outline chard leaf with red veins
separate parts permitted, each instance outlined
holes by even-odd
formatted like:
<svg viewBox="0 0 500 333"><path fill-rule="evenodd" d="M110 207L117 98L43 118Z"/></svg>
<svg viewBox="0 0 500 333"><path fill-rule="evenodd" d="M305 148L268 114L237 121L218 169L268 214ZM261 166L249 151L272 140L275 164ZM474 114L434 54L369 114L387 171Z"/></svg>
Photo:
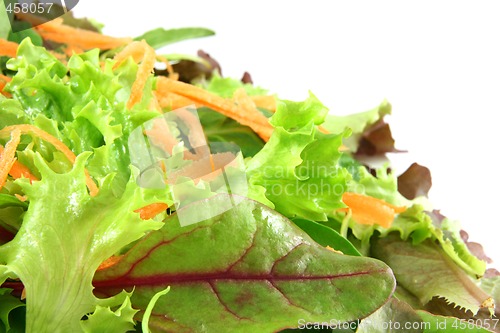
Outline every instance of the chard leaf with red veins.
<svg viewBox="0 0 500 333"><path fill-rule="evenodd" d="M176 213L168 217L163 228L152 232L139 242L115 265L97 272L94 281L97 293L110 296L124 289L133 290L132 305L143 313L152 297L159 291L170 285L170 292L158 300L149 322L150 328L157 332L275 332L285 328L297 328L300 318L308 322L341 321L351 321L368 316L386 302L394 290L395 282L391 271L384 263L370 258L348 256L335 253L316 243L288 219L258 202L239 198L241 202L230 210L199 223L181 227ZM236 197L218 196L184 207L195 213L207 206L219 206Z"/></svg>

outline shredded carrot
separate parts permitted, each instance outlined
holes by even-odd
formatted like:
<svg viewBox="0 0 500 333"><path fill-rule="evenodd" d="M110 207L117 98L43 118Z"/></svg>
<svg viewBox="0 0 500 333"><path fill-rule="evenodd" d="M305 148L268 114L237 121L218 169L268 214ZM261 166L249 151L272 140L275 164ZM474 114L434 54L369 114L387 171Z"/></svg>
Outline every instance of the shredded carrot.
<svg viewBox="0 0 500 333"><path fill-rule="evenodd" d="M66 145L56 138L48 133L42 130L35 126L27 124L23 124L19 125L14 125L3 128L0 132L0 138L7 136L11 133L18 131L22 134L34 134L53 145L57 149L63 153L68 159L72 163L74 164L76 160L76 156ZM85 170L86 179L86 183L91 195L94 196L98 193L98 188L90 176L87 170ZM5 149L5 154L7 154L8 148L7 150L8 143Z"/></svg>
<svg viewBox="0 0 500 333"><path fill-rule="evenodd" d="M169 92L162 92L154 91L159 104L163 108L167 108L171 110L177 109L191 105L195 105L197 107L201 106L201 104L195 102L188 98Z"/></svg>
<svg viewBox="0 0 500 333"><path fill-rule="evenodd" d="M347 192L343 194L342 201L349 207L346 209L342 209L341 211L351 210L353 219L356 223L369 225L378 224L385 228L390 228L396 214L406 211L406 207L400 207L392 205L380 199L365 195Z"/></svg>
<svg viewBox="0 0 500 333"><path fill-rule="evenodd" d="M14 179L18 179L23 177L29 179L31 183L32 182L34 181L38 181L38 178L32 174L28 168L24 165L17 161L15 161L14 164L9 173Z"/></svg>
<svg viewBox="0 0 500 333"><path fill-rule="evenodd" d="M21 131L17 129L18 130L13 130L10 134L11 139L6 145L1 154L0 159L0 190L4 186L8 176L9 172L14 164L16 160L15 156L17 147L20 141L21 135Z"/></svg>
<svg viewBox="0 0 500 333"><path fill-rule="evenodd" d="M128 38L117 38L104 35L97 32L76 28L74 28L64 24L62 19L58 18L36 26L35 28L44 40L49 40L65 44L69 46L76 47L86 50L95 48L104 49L113 49L127 44L132 42L132 39ZM29 22L32 18L28 15L24 14L18 14L25 20Z"/></svg>
<svg viewBox="0 0 500 333"><path fill-rule="evenodd" d="M263 95L261 96L251 96L251 98L257 107L259 107L267 110L273 112L275 112L276 108L276 97L271 95Z"/></svg>
<svg viewBox="0 0 500 333"><path fill-rule="evenodd" d="M97 270L102 270L110 267L116 264L122 259L123 255L119 255L117 256L112 256L101 263Z"/></svg>
<svg viewBox="0 0 500 333"><path fill-rule="evenodd" d="M328 250L335 253L342 254L343 254L343 252L336 250L333 248L327 245L326 248Z"/></svg>
<svg viewBox="0 0 500 333"><path fill-rule="evenodd" d="M0 38L0 56L16 57L17 51L19 45L17 43L5 40Z"/></svg>
<svg viewBox="0 0 500 333"><path fill-rule="evenodd" d="M154 49L143 40L140 42L133 42L128 45L119 53L115 57L115 68L130 56L137 62L141 59L141 63L138 69L137 75L131 89L131 93L127 104L127 108L130 109L142 99L143 90L148 78L153 72L156 57Z"/></svg>
<svg viewBox="0 0 500 333"><path fill-rule="evenodd" d="M5 93L3 90L6 85L8 83L4 81L0 81L0 89L1 93L5 95L6 91Z"/></svg>
<svg viewBox="0 0 500 333"><path fill-rule="evenodd" d="M169 78L174 80L178 80L178 73L176 73L173 67L166 57L159 55L156 56L156 57L158 61L165 64L166 66L167 71L169 75Z"/></svg>
<svg viewBox="0 0 500 333"><path fill-rule="evenodd" d="M318 130L323 133L325 134L329 134L330 133L327 129L322 126L318 126Z"/></svg>
<svg viewBox="0 0 500 333"><path fill-rule="evenodd" d="M31 181L30 182L39 180L30 172L30 171L27 167L18 161L16 160L12 166L9 172L9 176L10 175L15 179L21 178L22 177L27 178ZM0 144L0 154L2 154L4 149Z"/></svg>
<svg viewBox="0 0 500 333"><path fill-rule="evenodd" d="M22 202L26 202L28 199L29 198L25 195L22 195L22 196L18 194L14 194L14 195L18 200Z"/></svg>
<svg viewBox="0 0 500 333"><path fill-rule="evenodd" d="M6 87L7 82L3 81L0 80L0 93L9 98L13 97L12 96L9 92L5 91L4 92L5 85Z"/></svg>
<svg viewBox="0 0 500 333"><path fill-rule="evenodd" d="M228 100L213 94L201 88L182 82L169 79L165 77L158 77L157 86L157 90L160 96L169 92L182 96L191 100L198 104L207 106L220 113L237 121L243 125L250 127L264 140L268 141L273 129L269 123L267 118L258 111L255 107L249 107L245 100L242 108L232 100Z"/></svg>
<svg viewBox="0 0 500 333"><path fill-rule="evenodd" d="M139 213L141 219L146 220L150 219L163 212L168 208L168 205L163 203L154 203L136 210L133 212Z"/></svg>
<svg viewBox="0 0 500 333"><path fill-rule="evenodd" d="M74 55L75 54L80 54L84 53L84 50L80 47L72 45L73 46L69 46L65 48L64 47L64 52L66 56L70 57Z"/></svg>
<svg viewBox="0 0 500 333"><path fill-rule="evenodd" d="M11 81L12 79L10 77L0 74L0 80L1 80L7 83Z"/></svg>

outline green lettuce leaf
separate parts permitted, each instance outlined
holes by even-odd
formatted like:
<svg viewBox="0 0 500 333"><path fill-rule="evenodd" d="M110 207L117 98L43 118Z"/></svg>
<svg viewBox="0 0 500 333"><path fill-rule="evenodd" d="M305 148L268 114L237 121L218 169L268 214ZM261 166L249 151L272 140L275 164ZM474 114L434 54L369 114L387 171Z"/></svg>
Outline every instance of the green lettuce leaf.
<svg viewBox="0 0 500 333"><path fill-rule="evenodd" d="M5 2L1 2L3 3L0 3L0 38L4 39L8 39L9 32L11 31L10 20L7 11L6 12Z"/></svg>
<svg viewBox="0 0 500 333"><path fill-rule="evenodd" d="M14 196L5 194L0 194L0 209L13 206L16 207L20 207L27 208L27 203L21 201Z"/></svg>
<svg viewBox="0 0 500 333"><path fill-rule="evenodd" d="M134 39L139 41L144 40L152 47L156 49L160 48L164 46L185 40L203 37L211 36L215 34L212 30L209 29L196 27L197 28L183 28L171 29L157 28L147 32L142 35L135 38Z"/></svg>
<svg viewBox="0 0 500 333"><path fill-rule="evenodd" d="M214 74L206 86L205 89L213 93L225 98L231 98L238 89L244 89L246 93L250 96L259 95L268 95L268 90L247 83L243 83L242 81L227 77L224 78L219 75Z"/></svg>
<svg viewBox="0 0 500 333"><path fill-rule="evenodd" d="M42 176L40 181L31 184L25 180L18 181L31 200L20 230L12 241L0 247L0 275L0 283L8 277L20 279L26 288L27 312L27 331L74 332L80 331L80 319L85 315L94 311L97 305L103 306L103 302L93 295L91 281L98 266L105 260L128 244L140 238L147 232L161 227L162 223L151 221L142 221L134 210L155 202L166 202L166 199L138 188L134 180L130 181L121 197L116 197L111 186L113 175L104 178L99 194L95 197L90 197L86 189L84 166L90 154L86 153L78 156L76 163L71 171L61 174L55 173L38 154L35 163Z"/></svg>
<svg viewBox="0 0 500 333"><path fill-rule="evenodd" d="M481 289L487 293L492 296L492 297L495 302L496 307L495 310L495 315L497 319L500 319L500 276L496 275L498 276L488 277L484 277L479 280L478 284ZM499 330L500 328L500 324L498 328Z"/></svg>
<svg viewBox="0 0 500 333"><path fill-rule="evenodd" d="M298 217L318 221L326 221L328 215L332 214L336 209L344 207L341 198L347 186L347 182L350 178L348 171L337 164L341 155L339 151L344 134L324 134L318 131L316 126L322 122L328 111L314 95L310 94L309 98L303 102L280 101L271 122L275 129L270 139L260 152L247 162L247 171L250 187L250 197L267 204L286 216L291 218Z"/></svg>
<svg viewBox="0 0 500 333"><path fill-rule="evenodd" d="M312 221L301 219L294 219L293 222L309 235L311 238L319 244L324 246L328 246L347 255L360 256L362 255L359 252L347 239L343 237L335 230L323 224Z"/></svg>
<svg viewBox="0 0 500 333"><path fill-rule="evenodd" d="M348 191L368 195L380 199L397 206L404 206L409 207L406 211L397 215L390 228L385 228L378 225L367 225L359 224L352 218L347 222L353 236L361 241L361 252L365 254L369 247L371 238L376 231L382 238L397 230L403 240L411 239L414 245L428 239L437 240L447 255L462 269L473 276L482 276L486 269L486 262L475 257L469 250L460 235L461 225L456 221L446 218L441 221L434 222L428 210L433 210L425 199L408 200L399 193L397 177L388 171L388 165L377 169L374 176L365 167L352 165L350 171L355 170L352 180L348 184ZM336 219L341 222L344 216L338 215Z"/></svg>
<svg viewBox="0 0 500 333"><path fill-rule="evenodd" d="M434 315L426 311L418 310L417 312L423 321L425 326L424 333L453 333L457 332L476 333L485 333L494 332L484 328L476 325L475 321L469 321L461 320L455 317L449 317ZM492 329L495 324L493 321L493 324L489 325Z"/></svg>
<svg viewBox="0 0 500 333"><path fill-rule="evenodd" d="M130 110L125 109L138 67L132 60L126 61L113 70L113 60L107 60L103 69L101 66L97 49L70 58L66 66L43 48L34 46L28 38L19 45L18 58L9 60L8 68L16 73L8 87L15 101L0 101L0 108L14 106L13 110L9 111L6 118L0 119L0 128L15 123L28 123L33 124L62 141L77 155L85 151L96 152L88 159L88 170L99 182L111 173L116 173L115 181L118 188L123 189L130 176L130 161L127 148L128 135L142 123L158 116L159 112L146 110L153 96L152 91L154 83L153 77L149 78L144 89L144 98ZM46 148L48 154L52 153L51 148Z"/></svg>
<svg viewBox="0 0 500 333"><path fill-rule="evenodd" d="M151 299L151 300L145 310L144 313L141 326L142 330L143 333L150 333L149 326L149 320L151 316L153 309L160 297L165 295L170 291L170 287L167 287L167 288L156 293Z"/></svg>
<svg viewBox="0 0 500 333"><path fill-rule="evenodd" d="M12 319L14 310L15 311L25 307L25 304L18 299L10 295L11 290L4 288L0 288L0 332L11 332L11 326L13 323Z"/></svg>
<svg viewBox="0 0 500 333"><path fill-rule="evenodd" d="M250 127L243 126L234 120L227 117L219 113L206 108L198 109L198 115L206 137L209 143L222 142L234 142L241 150L244 157L252 157L261 150L264 145L264 141L249 128Z"/></svg>
<svg viewBox="0 0 500 333"><path fill-rule="evenodd" d="M204 331L209 332L272 332L289 327L297 327L298 320L302 318L312 322L328 321L333 318L339 321L349 321L364 317L384 304L393 291L394 283L392 274L384 264L374 259L337 254L316 243L290 221L262 204L244 198L240 203L224 213L196 224L181 227L176 213L167 218L162 229L150 233L133 247L118 263L97 273L94 282L97 294L109 296L123 289L134 289L132 305L144 311L155 293L171 285L170 292L158 300L150 322L150 328L158 332ZM210 204L216 208L237 198L220 195L202 202L198 202L184 208L195 214L197 210Z"/></svg>
<svg viewBox="0 0 500 333"><path fill-rule="evenodd" d="M441 247L430 240L414 245L409 242L401 240L399 236L390 235L372 242L371 252L373 256L386 262L393 270L399 284L404 288L419 298L421 303L425 304L435 297L444 297L447 301L476 314L482 308L490 308L493 301L491 297L478 287L472 279L443 251Z"/></svg>
<svg viewBox="0 0 500 333"><path fill-rule="evenodd" d="M359 333L387 333L394 332L417 333L424 332L420 317L409 305L395 298L391 298L386 304L368 317L362 320L361 321L356 332Z"/></svg>
<svg viewBox="0 0 500 333"><path fill-rule="evenodd" d="M123 303L116 311L112 311L110 307L105 307L97 305L95 311L85 320L81 321L81 326L84 333L92 333L96 332L103 333L117 333L128 332L134 330L135 320L134 322L134 317L138 310L133 309L130 299L128 295Z"/></svg>
<svg viewBox="0 0 500 333"><path fill-rule="evenodd" d="M346 129L350 129L352 131L352 135L345 140L344 144L353 152L357 151L359 145L359 141L363 133L366 129L380 120L386 115L391 114L391 105L385 100L377 107L369 111L343 116L339 116L331 114L327 116L323 125L322 126L332 133L338 134L343 133Z"/></svg>

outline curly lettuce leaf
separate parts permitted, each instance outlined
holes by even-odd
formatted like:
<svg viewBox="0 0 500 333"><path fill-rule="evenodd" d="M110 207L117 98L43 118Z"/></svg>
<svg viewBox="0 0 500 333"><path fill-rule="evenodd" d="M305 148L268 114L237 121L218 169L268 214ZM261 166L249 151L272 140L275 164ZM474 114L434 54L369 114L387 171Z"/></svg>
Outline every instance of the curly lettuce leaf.
<svg viewBox="0 0 500 333"><path fill-rule="evenodd" d="M495 331L481 327L475 324L481 321L469 321L461 320L455 317L450 317L444 316L434 315L428 312L421 310L416 311L424 323L425 327L424 333L457 333L461 332L472 333L490 333ZM492 324L488 324L489 327L497 326L494 321Z"/></svg>
<svg viewBox="0 0 500 333"><path fill-rule="evenodd" d="M125 108L139 66L129 59L113 70L113 60L107 60L101 68L98 49L72 56L66 66L44 48L35 46L29 39L25 39L18 48L18 56L8 62L8 68L16 72L7 88L13 96L14 110L8 112L8 117L0 119L0 128L15 123L27 123L34 124L61 140L76 154L86 151L96 152L88 160L89 171L99 182L111 173L116 173L115 181L122 189L130 176L128 151L122 148L127 146L128 135L138 126L144 122L158 116L159 112L147 110L153 96L154 77L149 77L144 90L144 98L130 111ZM3 104L8 102L0 101L0 109Z"/></svg>
<svg viewBox="0 0 500 333"><path fill-rule="evenodd" d="M339 151L344 134L322 134L315 126L321 124L329 110L311 93L309 98L302 102L279 101L275 115L271 118L271 124L275 127L274 132L269 141L247 164L247 175L249 179L251 197L269 205L290 218L299 217L311 220L326 221L329 214L345 205L340 201L351 176L346 169L337 165L341 155Z"/></svg>
<svg viewBox="0 0 500 333"><path fill-rule="evenodd" d="M118 309L114 311L109 307L97 305L94 313L90 314L86 320L81 321L81 326L84 333L92 333L96 332L103 333L119 333L133 331L135 323L134 317L138 310L132 308L132 305L129 297L127 296L124 302Z"/></svg>
<svg viewBox="0 0 500 333"><path fill-rule="evenodd" d="M394 173L390 173L387 166L378 168L374 176L363 166L353 167L357 174L348 184L348 191L364 194L380 199L397 206L404 206L408 207L406 211L397 215L389 228L385 228L376 224L372 225L359 224L352 218L348 221L348 225L354 237L361 241L361 251L366 252L370 245L371 238L376 231L383 238L396 230L403 240L411 239L414 245L429 239L438 241L445 253L460 267L466 272L474 276L482 276L486 269L486 262L473 255L467 247L460 235L461 228L459 222L447 219L435 223L427 211L431 207L425 199L407 200L398 190L398 180ZM343 216L337 216L337 220L342 221Z"/></svg>
<svg viewBox="0 0 500 333"><path fill-rule="evenodd" d="M227 77L224 78L219 75L213 75L205 88L207 90L222 97L227 98L231 98L238 89L244 89L246 93L250 96L259 95L267 95L268 91L260 87L257 87L251 84L245 83L235 79Z"/></svg>
<svg viewBox="0 0 500 333"><path fill-rule="evenodd" d="M0 279L2 283L7 277L20 279L26 289L27 311L27 331L75 332L80 330L80 319L85 315L94 311L97 305L102 305L104 301L95 297L92 292L92 278L99 265L126 245L140 238L147 232L161 227L162 223L149 220L144 222L134 210L155 202L166 202L166 198L140 190L132 179L128 184L122 196L116 197L111 186L113 175L104 178L99 194L95 197L90 197L86 189L84 166L89 153L79 155L73 169L66 173L60 174L54 172L37 153L35 163L42 176L40 181L31 184L25 180L18 181L30 199L30 204L20 229L12 241L0 247Z"/></svg>
<svg viewBox="0 0 500 333"><path fill-rule="evenodd" d="M378 106L371 110L359 113L343 116L339 116L331 114L327 116L323 125L322 126L332 133L338 134L343 133L346 129L350 129L353 134L344 141L344 144L353 152L357 151L361 137L364 131L377 122L385 117L386 115L391 114L391 105L385 100Z"/></svg>
<svg viewBox="0 0 500 333"><path fill-rule="evenodd" d="M371 247L371 252L373 256L386 262L393 270L399 284L418 298L422 304L426 304L434 297L444 297L447 301L476 314L480 308L492 308L494 303L492 297L479 288L475 283L437 244L428 240L419 244L414 245L409 242L401 240L398 235L391 235L377 240Z"/></svg>

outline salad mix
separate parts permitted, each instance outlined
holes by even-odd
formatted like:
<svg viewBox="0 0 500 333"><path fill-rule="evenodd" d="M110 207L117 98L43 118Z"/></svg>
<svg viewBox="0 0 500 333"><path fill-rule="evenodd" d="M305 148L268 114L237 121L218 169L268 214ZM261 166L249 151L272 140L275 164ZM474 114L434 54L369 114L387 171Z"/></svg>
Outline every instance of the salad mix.
<svg viewBox="0 0 500 333"><path fill-rule="evenodd" d="M12 22L25 30L0 29L0 332L291 332L297 330L316 332L499 332L500 272L487 267L488 260L477 244L470 243L457 222L440 214L425 197L431 185L430 170L415 163L398 178L388 164L375 169L365 163L365 156L379 156L396 150L386 117L392 106L386 101L369 111L348 116L335 116L311 93L305 101L281 100L262 88L254 86L248 73L240 80L220 76L220 65L204 51L194 55L162 55L154 49L182 40L213 35L211 30L201 28L155 29L135 38L115 38L101 34L100 26L91 21L72 17L70 13L42 24L29 15L19 14Z"/></svg>

